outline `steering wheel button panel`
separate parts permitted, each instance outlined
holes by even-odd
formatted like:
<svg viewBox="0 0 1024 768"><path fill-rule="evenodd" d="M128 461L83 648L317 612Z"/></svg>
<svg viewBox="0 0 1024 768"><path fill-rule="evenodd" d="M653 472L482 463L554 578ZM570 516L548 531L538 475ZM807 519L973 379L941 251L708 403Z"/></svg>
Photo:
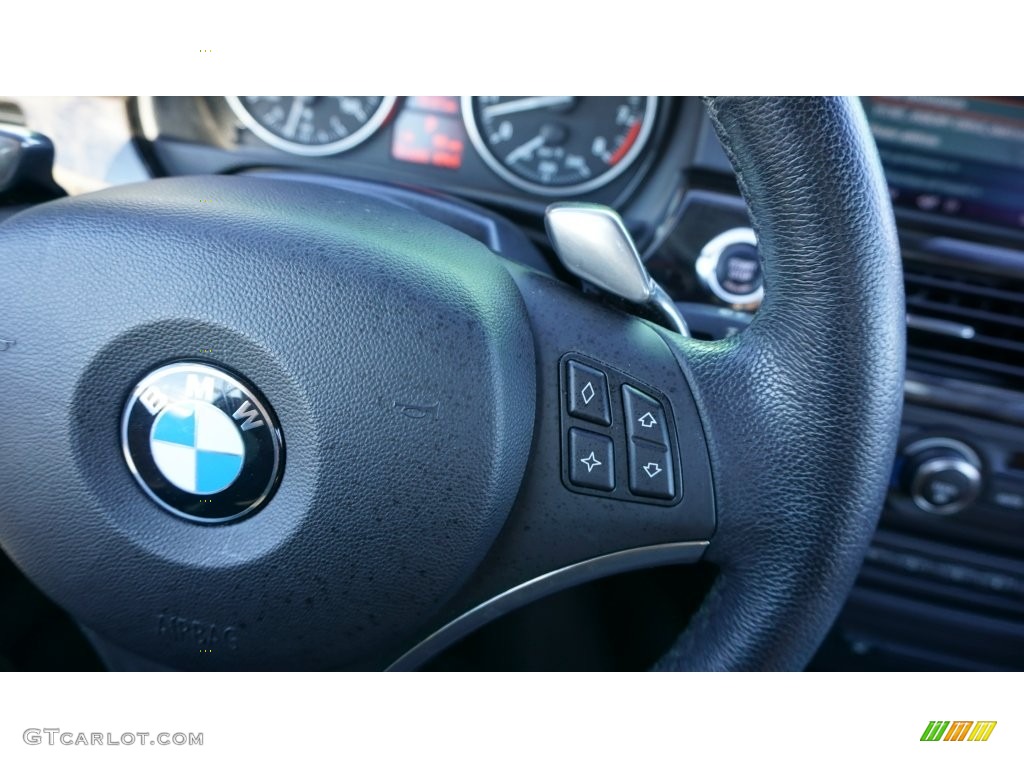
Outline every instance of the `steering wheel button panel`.
<svg viewBox="0 0 1024 768"><path fill-rule="evenodd" d="M658 401L629 385L623 385L622 390L626 432L629 439L639 438L667 447L669 443L666 419L662 408Z"/></svg>
<svg viewBox="0 0 1024 768"><path fill-rule="evenodd" d="M572 416L606 426L611 424L607 378L601 371L571 360L568 364L567 408Z"/></svg>
<svg viewBox="0 0 1024 768"><path fill-rule="evenodd" d="M610 491L614 489L615 483L614 449L612 440L606 436L579 429L571 429L569 433L570 453L570 478L572 483L579 486L601 490Z"/></svg>
<svg viewBox="0 0 1024 768"><path fill-rule="evenodd" d="M638 440L630 440L628 450L628 462L629 488L632 493L641 496L664 499L671 499L675 496L673 464L669 448Z"/></svg>
<svg viewBox="0 0 1024 768"><path fill-rule="evenodd" d="M563 444L562 465L564 485L574 492L609 497L616 500L658 504L678 504L682 484L681 467L671 413L666 396L610 365L573 353L563 358L561 365L562 433ZM628 458L628 466L614 467L612 459L616 453L623 462ZM593 466L593 459L601 462L601 466Z"/></svg>

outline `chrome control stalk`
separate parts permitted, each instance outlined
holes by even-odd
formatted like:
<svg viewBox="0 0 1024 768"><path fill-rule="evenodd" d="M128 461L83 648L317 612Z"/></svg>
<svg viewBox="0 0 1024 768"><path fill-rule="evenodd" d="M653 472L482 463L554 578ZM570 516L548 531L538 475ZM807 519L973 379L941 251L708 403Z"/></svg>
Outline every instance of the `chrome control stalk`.
<svg viewBox="0 0 1024 768"><path fill-rule="evenodd" d="M687 324L670 297L649 274L630 235L618 214L608 206L586 203L554 203L546 209L545 222L549 240L562 263L570 272L606 293L655 310L665 326L685 336L690 336Z"/></svg>

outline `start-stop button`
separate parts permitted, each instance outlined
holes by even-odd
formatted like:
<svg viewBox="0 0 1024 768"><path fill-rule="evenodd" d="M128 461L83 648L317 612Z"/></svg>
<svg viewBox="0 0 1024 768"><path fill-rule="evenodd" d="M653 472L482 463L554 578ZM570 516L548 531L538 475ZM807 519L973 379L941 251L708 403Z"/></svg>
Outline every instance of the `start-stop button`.
<svg viewBox="0 0 1024 768"><path fill-rule="evenodd" d="M704 247L696 263L697 274L706 289L720 300L736 308L745 309L757 309L763 298L763 277L756 237L752 229L745 226L725 231L708 242Z"/></svg>

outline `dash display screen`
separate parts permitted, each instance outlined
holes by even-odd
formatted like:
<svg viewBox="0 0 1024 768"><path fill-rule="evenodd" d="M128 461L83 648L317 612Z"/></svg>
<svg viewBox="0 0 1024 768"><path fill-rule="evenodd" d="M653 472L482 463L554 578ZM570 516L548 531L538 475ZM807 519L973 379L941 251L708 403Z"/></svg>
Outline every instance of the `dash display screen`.
<svg viewBox="0 0 1024 768"><path fill-rule="evenodd" d="M393 134L391 153L393 158L400 161L451 169L457 169L461 167L467 137L460 114L459 98L451 96L418 96L408 98L397 118Z"/></svg>
<svg viewBox="0 0 1024 768"><path fill-rule="evenodd" d="M866 97L863 102L884 166L894 206L942 216L1024 229L1024 99L1016 97Z"/></svg>

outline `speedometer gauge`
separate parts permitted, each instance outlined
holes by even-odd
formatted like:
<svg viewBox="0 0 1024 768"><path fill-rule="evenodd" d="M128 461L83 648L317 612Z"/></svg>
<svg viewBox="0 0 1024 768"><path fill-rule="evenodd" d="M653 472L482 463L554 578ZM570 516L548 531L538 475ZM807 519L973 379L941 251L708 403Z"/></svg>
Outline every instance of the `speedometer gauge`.
<svg viewBox="0 0 1024 768"><path fill-rule="evenodd" d="M481 96L463 97L462 108L470 138L482 158L498 175L519 188L542 195L557 196L580 194L598 189L619 176L635 162L651 135L658 99L651 96L582 97L578 96Z"/></svg>
<svg viewBox="0 0 1024 768"><path fill-rule="evenodd" d="M227 102L240 121L262 140L274 147L297 155L318 156L338 153L355 147L370 137L383 123L388 116L395 102L395 97L374 96L227 96Z"/></svg>

